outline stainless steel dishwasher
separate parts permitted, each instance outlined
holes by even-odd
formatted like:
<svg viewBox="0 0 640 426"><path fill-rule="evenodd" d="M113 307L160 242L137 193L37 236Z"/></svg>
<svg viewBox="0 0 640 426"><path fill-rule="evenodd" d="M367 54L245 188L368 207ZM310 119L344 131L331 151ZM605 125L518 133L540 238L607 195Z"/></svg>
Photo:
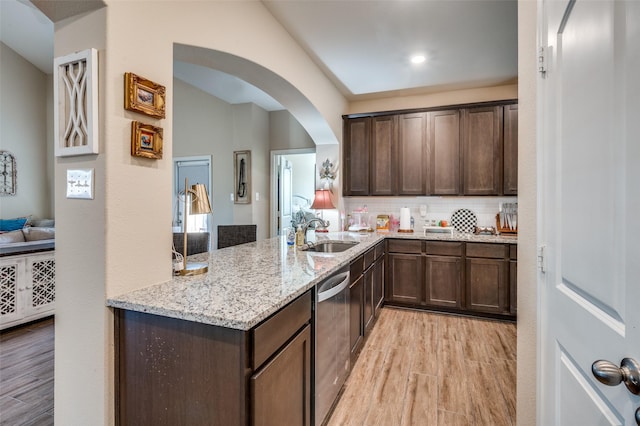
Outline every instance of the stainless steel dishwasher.
<svg viewBox="0 0 640 426"><path fill-rule="evenodd" d="M350 279L349 266L347 265L318 285L317 290L315 314L315 412L314 417L316 426L321 425L336 399L348 375L350 366L349 333L349 289Z"/></svg>

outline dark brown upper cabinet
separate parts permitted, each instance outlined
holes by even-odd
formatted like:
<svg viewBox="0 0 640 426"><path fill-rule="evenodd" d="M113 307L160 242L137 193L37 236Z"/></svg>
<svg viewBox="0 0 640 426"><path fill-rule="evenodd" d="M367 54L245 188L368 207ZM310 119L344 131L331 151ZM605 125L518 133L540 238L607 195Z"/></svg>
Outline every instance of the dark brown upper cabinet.
<svg viewBox="0 0 640 426"><path fill-rule="evenodd" d="M370 195L396 195L396 181L397 169L396 165L397 159L396 153L397 135L397 116L382 116L371 118L371 126L372 130L370 146L371 146L370 179Z"/></svg>
<svg viewBox="0 0 640 426"><path fill-rule="evenodd" d="M426 141L427 127L427 119L428 117L426 113L416 113L414 114L403 114L398 116L399 124L399 128L397 148L398 154L397 168L398 186L397 195L427 195L427 169L424 164L427 164L427 145Z"/></svg>
<svg viewBox="0 0 640 426"><path fill-rule="evenodd" d="M518 125L517 104L508 101L485 104L478 104L419 111L390 113L374 113L367 117L344 118L344 178L343 196L376 195L384 196L407 195L517 195L517 141Z"/></svg>
<svg viewBox="0 0 640 426"><path fill-rule="evenodd" d="M463 191L463 195L500 195L502 191L502 152L503 148L502 137L502 107L483 107L463 109Z"/></svg>
<svg viewBox="0 0 640 426"><path fill-rule="evenodd" d="M351 119L344 121L344 177L345 175L343 193L345 195L369 195L370 136L371 126L371 117Z"/></svg>
<svg viewBox="0 0 640 426"><path fill-rule="evenodd" d="M506 195L517 195L518 189L518 104L512 104L503 106L504 132L504 172L503 193Z"/></svg>
<svg viewBox="0 0 640 426"><path fill-rule="evenodd" d="M429 157L428 168L430 186L429 193L433 195L457 195L461 192L460 177L461 149L460 110L455 110L428 112L428 146Z"/></svg>

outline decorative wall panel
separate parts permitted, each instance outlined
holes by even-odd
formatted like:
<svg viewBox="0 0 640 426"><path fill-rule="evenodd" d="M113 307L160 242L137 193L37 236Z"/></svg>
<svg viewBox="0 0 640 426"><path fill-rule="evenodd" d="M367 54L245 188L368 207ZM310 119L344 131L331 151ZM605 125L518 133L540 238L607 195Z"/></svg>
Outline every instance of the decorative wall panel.
<svg viewBox="0 0 640 426"><path fill-rule="evenodd" d="M95 154L99 153L98 134L98 62L96 49L88 49L83 51L56 58L54 62L54 120L55 156L67 156Z"/></svg>

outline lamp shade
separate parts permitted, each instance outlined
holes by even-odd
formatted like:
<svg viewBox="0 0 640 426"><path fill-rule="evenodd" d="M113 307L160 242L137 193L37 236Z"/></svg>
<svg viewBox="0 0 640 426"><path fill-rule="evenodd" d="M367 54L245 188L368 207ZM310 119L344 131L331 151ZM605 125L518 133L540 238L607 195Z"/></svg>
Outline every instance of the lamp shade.
<svg viewBox="0 0 640 426"><path fill-rule="evenodd" d="M196 184L192 186L190 191L192 195L191 200L191 209L190 214L207 214L212 212L206 188L204 184Z"/></svg>
<svg viewBox="0 0 640 426"><path fill-rule="evenodd" d="M327 189L320 189L315 191L315 197L313 203L310 207L311 209L315 209L319 210L324 209L336 209L332 202L330 196L330 191Z"/></svg>

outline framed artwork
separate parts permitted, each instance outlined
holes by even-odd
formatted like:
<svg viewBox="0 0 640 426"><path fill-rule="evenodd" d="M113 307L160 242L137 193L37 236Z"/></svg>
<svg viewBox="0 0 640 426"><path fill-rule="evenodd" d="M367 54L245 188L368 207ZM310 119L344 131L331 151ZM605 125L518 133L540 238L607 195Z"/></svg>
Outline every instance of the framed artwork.
<svg viewBox="0 0 640 426"><path fill-rule="evenodd" d="M234 151L234 188L235 193L234 200L234 204L247 204L251 203L251 151L247 150L248 151Z"/></svg>
<svg viewBox="0 0 640 426"><path fill-rule="evenodd" d="M131 155L141 157L155 159L161 159L163 150L163 128L141 123L137 121L132 121L131 140Z"/></svg>
<svg viewBox="0 0 640 426"><path fill-rule="evenodd" d="M99 154L98 107L98 52L94 48L55 58L54 63L54 123L55 157Z"/></svg>
<svg viewBox="0 0 640 426"><path fill-rule="evenodd" d="M4 150L0 150L0 196L8 195L11 196L16 195L16 178L17 174L15 157L9 152Z"/></svg>
<svg viewBox="0 0 640 426"><path fill-rule="evenodd" d="M124 74L125 82L125 109L132 111L139 112L157 118L165 118L165 87L132 73L128 72Z"/></svg>

